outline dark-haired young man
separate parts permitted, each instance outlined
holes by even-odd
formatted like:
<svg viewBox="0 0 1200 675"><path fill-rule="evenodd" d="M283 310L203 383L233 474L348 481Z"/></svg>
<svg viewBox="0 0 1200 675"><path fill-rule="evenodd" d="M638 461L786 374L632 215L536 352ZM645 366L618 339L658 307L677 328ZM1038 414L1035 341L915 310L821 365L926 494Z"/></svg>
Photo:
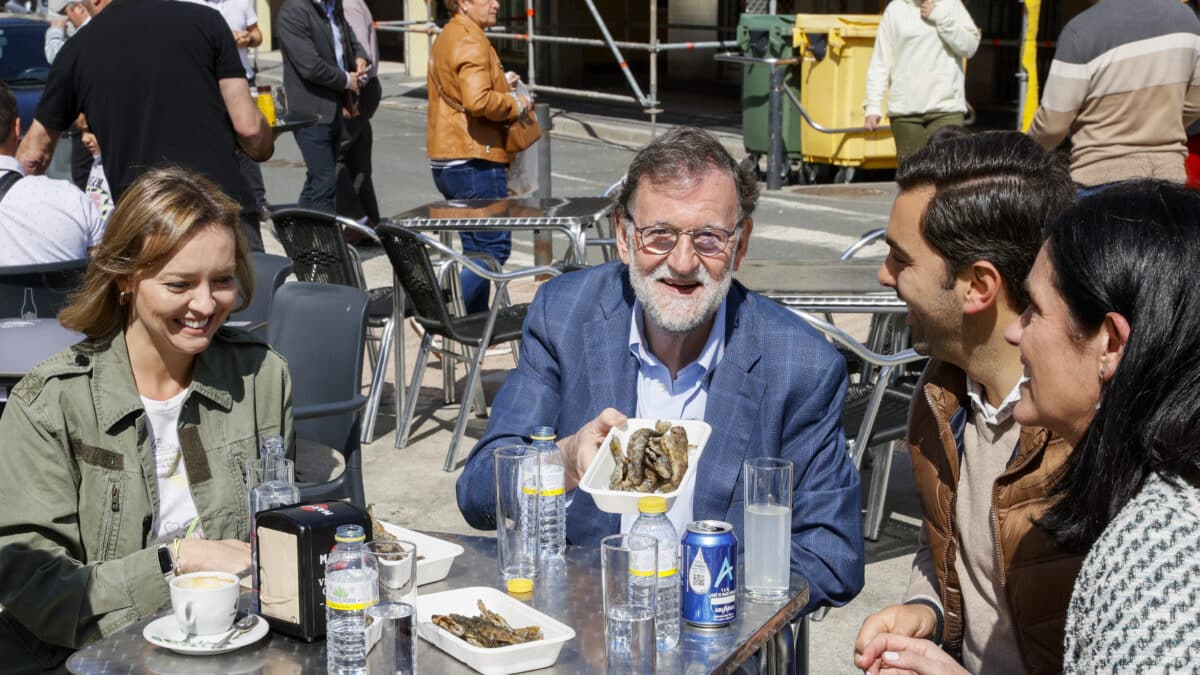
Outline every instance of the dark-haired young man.
<svg viewBox="0 0 1200 675"><path fill-rule="evenodd" d="M896 177L900 187L886 231L890 253L878 272L881 284L895 289L907 305L914 349L931 357L913 398L908 433L915 479L924 514L919 547L903 602L867 617L856 640L855 664L865 670L874 664L860 662L862 650L878 633L889 633L934 639L973 673L1060 672L1066 610L1081 558L1060 551L1034 523L1044 512L1053 474L1071 449L1044 429L1023 428L1012 418L1023 370L1018 351L1004 340L1004 330L1030 303L1023 284L1042 242L1044 224L1074 202L1074 187L1065 167L1028 137L1016 132L993 132L936 142L909 156Z"/></svg>

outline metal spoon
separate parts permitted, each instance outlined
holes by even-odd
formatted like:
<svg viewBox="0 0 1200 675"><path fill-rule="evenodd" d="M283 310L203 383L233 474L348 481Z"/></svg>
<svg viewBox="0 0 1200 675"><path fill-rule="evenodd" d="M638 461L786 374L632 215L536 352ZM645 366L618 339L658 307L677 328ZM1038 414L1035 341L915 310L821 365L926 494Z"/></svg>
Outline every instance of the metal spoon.
<svg viewBox="0 0 1200 675"><path fill-rule="evenodd" d="M254 627L257 623L258 617L253 614L247 614L236 621L228 634L219 641L213 645L212 650L223 648L230 643L232 639L245 633Z"/></svg>

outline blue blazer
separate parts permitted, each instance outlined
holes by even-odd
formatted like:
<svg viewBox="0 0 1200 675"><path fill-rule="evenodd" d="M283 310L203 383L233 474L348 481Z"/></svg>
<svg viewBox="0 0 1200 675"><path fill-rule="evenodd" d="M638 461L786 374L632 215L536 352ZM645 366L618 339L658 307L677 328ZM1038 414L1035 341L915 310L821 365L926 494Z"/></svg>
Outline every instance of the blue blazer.
<svg viewBox="0 0 1200 675"><path fill-rule="evenodd" d="M844 605L860 591L865 581L859 474L847 455L840 419L847 383L845 361L821 335L780 305L733 282L728 298L723 359L709 373L705 421L714 429L698 465L693 508L695 518L729 521L742 538L744 505L742 463L756 456L785 457L793 462L792 570L804 576L810 586L809 610L821 605ZM633 417L637 406L637 362L627 346L634 298L625 264L611 263L557 277L539 289L525 321L518 368L510 372L494 401L486 434L472 451L456 486L459 507L468 523L477 529L495 529L493 448L527 441L534 426L551 425L561 438L573 434L609 406ZM567 512L567 536L569 543L596 546L604 536L619 532L620 516L599 511L588 493L576 489Z"/></svg>

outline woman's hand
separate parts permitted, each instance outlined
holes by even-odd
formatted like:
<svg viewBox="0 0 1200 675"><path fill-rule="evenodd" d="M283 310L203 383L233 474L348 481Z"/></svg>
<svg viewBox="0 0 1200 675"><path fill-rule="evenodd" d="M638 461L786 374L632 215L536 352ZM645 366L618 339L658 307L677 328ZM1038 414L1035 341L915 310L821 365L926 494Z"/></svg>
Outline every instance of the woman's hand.
<svg viewBox="0 0 1200 675"><path fill-rule="evenodd" d="M250 544L234 539L217 540L193 539L185 539L180 542L178 549L178 559L175 561L180 574L202 571L218 571L236 574L250 567L252 563Z"/></svg>

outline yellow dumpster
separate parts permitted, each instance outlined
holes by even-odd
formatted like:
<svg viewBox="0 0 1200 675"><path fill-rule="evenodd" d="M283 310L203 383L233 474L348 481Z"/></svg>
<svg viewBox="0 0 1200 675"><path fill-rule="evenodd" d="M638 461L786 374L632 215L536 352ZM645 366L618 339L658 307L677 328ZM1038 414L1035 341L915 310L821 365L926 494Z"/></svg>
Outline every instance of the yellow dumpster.
<svg viewBox="0 0 1200 675"><path fill-rule="evenodd" d="M800 84L800 102L809 119L801 122L801 147L805 163L872 169L896 168L896 148L890 131L821 131L863 127L864 121L863 102L865 98L866 76L880 19L880 15L824 14L797 14L792 39L796 52L803 55ZM850 177L844 170L840 175Z"/></svg>

